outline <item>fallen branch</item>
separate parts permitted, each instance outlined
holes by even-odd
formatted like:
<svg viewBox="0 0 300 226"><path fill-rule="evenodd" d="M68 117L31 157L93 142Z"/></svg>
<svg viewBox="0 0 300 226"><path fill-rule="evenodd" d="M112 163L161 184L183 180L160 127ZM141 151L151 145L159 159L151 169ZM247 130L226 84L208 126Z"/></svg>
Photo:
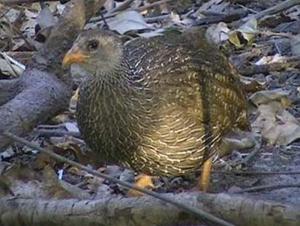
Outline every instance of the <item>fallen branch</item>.
<svg viewBox="0 0 300 226"><path fill-rule="evenodd" d="M279 4L275 5L274 6L259 12L257 14L253 14L241 19L242 20L237 21L231 25L234 27L238 27L240 26L251 19L252 18L256 18L254 19L259 20L266 16L276 14L283 11L288 9L299 4L300 4L300 0L286 0L286 1L278 3Z"/></svg>
<svg viewBox="0 0 300 226"><path fill-rule="evenodd" d="M62 129L39 129L35 130L35 132L36 133L40 136L48 137L55 136L72 136L76 138L80 138L81 137L79 132L66 131Z"/></svg>
<svg viewBox="0 0 300 226"><path fill-rule="evenodd" d="M286 58L284 62L279 62L266 64L258 65L244 66L240 68L238 68L239 73L244 76L251 76L255 74L269 74L270 72L288 70L286 69L292 68L299 67L300 63L299 62L299 57L288 57L290 58Z"/></svg>
<svg viewBox="0 0 300 226"><path fill-rule="evenodd" d="M242 9L241 11L240 9L226 14L222 14L210 16L207 16L203 18L199 19L194 24L198 26L211 24L222 22L226 23L230 23L234 21L239 20L247 15L248 15L248 11Z"/></svg>
<svg viewBox="0 0 300 226"><path fill-rule="evenodd" d="M110 14L121 11L128 9L130 6L134 1L135 0L127 0L122 3L122 4L115 8L111 10L108 14Z"/></svg>
<svg viewBox="0 0 300 226"><path fill-rule="evenodd" d="M282 11L286 10L296 5L300 4L300 0L287 0L285 1L280 3L272 7L262 11L254 15L256 16L253 16L257 19L260 19L265 16L275 14Z"/></svg>
<svg viewBox="0 0 300 226"><path fill-rule="evenodd" d="M136 198L126 198L118 197L95 200L76 200L72 199L64 200L42 200L15 198L4 198L0 199L0 225L45 225L46 222L48 226L54 225L69 226L101 225L110 226L151 226L162 225L166 226L174 224L187 225L195 225L197 222L195 218L179 209L148 196ZM299 225L300 210L299 206L246 198L238 195L220 194L182 193L178 194L165 194L164 197L177 201L194 208L203 208L240 226L295 226Z"/></svg>
<svg viewBox="0 0 300 226"><path fill-rule="evenodd" d="M70 48L74 40L85 24L88 19L92 17L97 10L104 4L105 0L92 0L88 1L80 0L73 0L67 4L62 16L54 27L48 39L42 48L34 54L32 62L22 74L15 89L7 88L3 90L1 88L0 102L2 106L0 106L0 134L4 131L8 130L18 135L22 135L32 130L38 124L54 116L59 112L67 108L71 92L67 82L66 72L61 69L61 63L64 53ZM0 149L9 144L9 139L0 135ZM14 86L13 82L1 80L0 87L5 87L9 82Z"/></svg>

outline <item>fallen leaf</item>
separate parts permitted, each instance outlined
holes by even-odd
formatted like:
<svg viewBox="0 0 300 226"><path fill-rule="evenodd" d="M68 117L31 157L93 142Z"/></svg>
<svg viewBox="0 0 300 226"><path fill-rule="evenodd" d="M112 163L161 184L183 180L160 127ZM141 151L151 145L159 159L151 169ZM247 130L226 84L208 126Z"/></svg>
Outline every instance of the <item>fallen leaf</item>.
<svg viewBox="0 0 300 226"><path fill-rule="evenodd" d="M206 35L205 33L207 40L208 40L214 44L216 44L218 45L227 40L229 39L228 34L230 30L227 26L227 24L223 22L220 22L220 23L212 25L206 30Z"/></svg>
<svg viewBox="0 0 300 226"><path fill-rule="evenodd" d="M121 34L123 34L129 31L143 30L146 29L152 29L152 26L148 25L145 21L142 15L136 11L126 11L119 14L113 18L109 20L107 20L108 25L111 30L115 30Z"/></svg>
<svg viewBox="0 0 300 226"><path fill-rule="evenodd" d="M263 137L267 140L269 144L275 145L287 145L300 138L300 125L297 119L285 109L281 102L277 101L273 101L266 104L262 104L258 106L258 117L252 125L253 130L260 132Z"/></svg>
<svg viewBox="0 0 300 226"><path fill-rule="evenodd" d="M243 139L233 138L229 137L231 138L226 137L222 140L222 144L220 148L220 151L221 155L227 155L231 153L232 153L233 150L239 150L237 151L253 148L255 145L256 144L254 139L252 136L252 134L250 134L249 137L241 138Z"/></svg>
<svg viewBox="0 0 300 226"><path fill-rule="evenodd" d="M250 43L252 43L255 36L257 32L257 21L255 18L251 18L244 24L237 29L229 33L229 41L238 48L240 48Z"/></svg>
<svg viewBox="0 0 300 226"><path fill-rule="evenodd" d="M274 101L278 101L282 103L282 107L286 107L290 106L290 101L288 98L288 92L281 89L278 89L274 90L267 90L259 91L250 96L250 98L251 102L257 106L261 105L262 104L267 104Z"/></svg>

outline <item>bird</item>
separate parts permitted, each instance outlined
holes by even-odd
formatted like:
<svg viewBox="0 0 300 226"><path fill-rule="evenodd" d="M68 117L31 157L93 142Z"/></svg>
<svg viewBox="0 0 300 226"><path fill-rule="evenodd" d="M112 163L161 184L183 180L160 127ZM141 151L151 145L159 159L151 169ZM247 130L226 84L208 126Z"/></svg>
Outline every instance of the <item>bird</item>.
<svg viewBox="0 0 300 226"><path fill-rule="evenodd" d="M83 31L63 58L63 66L78 65L86 74L79 88L79 96L76 113L79 129L87 145L96 153L97 159L102 162L108 164L112 163L131 168L138 172L150 175L172 177L194 174L204 167L200 184L203 190L207 190L212 161L220 155L219 151L222 140L233 129L249 130L250 126L247 113L247 99L242 87L237 70L230 63L226 56L214 45L207 40L202 29L198 28L189 28L184 31L170 30L159 36L147 38L140 37L125 41L119 35L112 31L96 29Z"/></svg>

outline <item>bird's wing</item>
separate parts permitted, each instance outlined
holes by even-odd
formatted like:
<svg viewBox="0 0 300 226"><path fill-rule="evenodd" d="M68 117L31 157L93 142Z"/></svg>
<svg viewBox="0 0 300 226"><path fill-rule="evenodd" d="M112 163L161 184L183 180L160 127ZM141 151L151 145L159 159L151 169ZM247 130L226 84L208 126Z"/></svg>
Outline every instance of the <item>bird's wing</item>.
<svg viewBox="0 0 300 226"><path fill-rule="evenodd" d="M135 72L137 79L143 79L145 85L152 83L152 91L156 89L162 97L166 95L165 99L170 103L175 102L177 106L180 105L189 112L198 116L203 128L202 134L204 134L203 140L206 148L204 156L204 160L211 156L215 151L214 145L220 140L225 133L241 124L246 123L246 101L237 72L229 63L227 58L217 49L205 40L202 33L193 32L189 34L177 35L170 39L166 36L147 39L139 39L128 44L128 62ZM175 109L169 108L171 112Z"/></svg>

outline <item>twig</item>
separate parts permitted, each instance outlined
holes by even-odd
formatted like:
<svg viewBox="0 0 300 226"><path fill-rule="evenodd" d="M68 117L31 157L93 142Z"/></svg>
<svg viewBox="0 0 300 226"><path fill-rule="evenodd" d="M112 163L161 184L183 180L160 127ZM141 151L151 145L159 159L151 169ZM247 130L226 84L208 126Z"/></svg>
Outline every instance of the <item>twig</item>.
<svg viewBox="0 0 300 226"><path fill-rule="evenodd" d="M171 17L170 16L169 14L167 15L162 15L154 17L146 17L145 20L147 23L155 23L160 21L165 20Z"/></svg>
<svg viewBox="0 0 300 226"><path fill-rule="evenodd" d="M254 16L256 19L260 19L265 16L268 15L275 14L282 11L286 10L296 5L300 4L300 0L287 0L285 1L280 3L274 6L260 12L254 15Z"/></svg>
<svg viewBox="0 0 300 226"><path fill-rule="evenodd" d="M282 33L269 31L258 31L254 33L259 34L263 36L278 36L288 38L293 38L294 36L290 34L286 33Z"/></svg>
<svg viewBox="0 0 300 226"><path fill-rule="evenodd" d="M5 5L9 5L24 4L22 3L28 4L42 1L40 0L4 0L0 1L0 3L1 3ZM59 1L57 0L45 0L45 2L48 1L46 2L55 1Z"/></svg>
<svg viewBox="0 0 300 226"><path fill-rule="evenodd" d="M191 213L200 218L205 219L223 226L232 226L234 225L221 219L211 214L199 209L189 206L183 204L152 191L138 187L129 183L122 181L108 175L99 172L74 161L68 159L62 156L43 148L28 141L9 132L4 132L3 135L15 141L25 145L39 151L44 153L61 162L69 164L87 172L91 174L108 180L114 183L116 183L129 189L133 189L161 200L180 208L188 213Z"/></svg>
<svg viewBox="0 0 300 226"><path fill-rule="evenodd" d="M296 5L300 4L300 0L287 0L285 1L280 3L274 6L259 12L256 14L250 15L247 17L243 18L235 23L231 25L233 26L231 27L238 27L245 23L247 21L252 18L254 18L258 20L265 16L275 14L288 9Z"/></svg>
<svg viewBox="0 0 300 226"><path fill-rule="evenodd" d="M11 57L4 52L0 52L1 55L7 60L11 62L17 66L20 70L25 70L25 65L24 65Z"/></svg>
<svg viewBox="0 0 300 226"><path fill-rule="evenodd" d="M258 13L258 11L252 9L245 6L241 4L235 4L238 6L253 13Z"/></svg>
<svg viewBox="0 0 300 226"><path fill-rule="evenodd" d="M65 128L65 126L62 122L61 124L52 125L44 124L46 125L42 124L37 126L38 129L58 129L63 128L61 129Z"/></svg>
<svg viewBox="0 0 300 226"><path fill-rule="evenodd" d="M238 69L239 73L242 75L247 76L251 76L254 74L267 74L271 72L272 71L280 71L285 70L288 68L292 68L296 67L300 64L299 61L299 56L293 56L291 57L286 57L283 62L278 62L266 64L258 65L245 66L241 68Z"/></svg>
<svg viewBox="0 0 300 226"><path fill-rule="evenodd" d="M267 185L257 186L249 188L243 189L239 191L233 192L236 193L253 192L265 190L271 190L285 188L296 187L300 187L300 183L295 183L297 184L283 184L271 185Z"/></svg>
<svg viewBox="0 0 300 226"><path fill-rule="evenodd" d="M0 52L0 56L5 60L7 65L8 65L11 70L11 72L14 74L11 76L15 77L19 77L25 69L25 66L12 58L5 53L4 52Z"/></svg>
<svg viewBox="0 0 300 226"><path fill-rule="evenodd" d="M126 0L124 3L113 9L109 12L108 11L108 15L112 15L110 14L120 11L122 11L130 7L131 3L135 0Z"/></svg>
<svg viewBox="0 0 300 226"><path fill-rule="evenodd" d="M105 29L109 29L109 27L105 18L102 12L100 12L100 16L103 22L104 27L102 28Z"/></svg>
<svg viewBox="0 0 300 226"><path fill-rule="evenodd" d="M78 132L74 132L66 131L62 129L61 130L59 129L48 129L50 130L44 129L38 129L33 132L39 133L37 134L40 136L50 137L53 136L72 136L78 138L80 138L80 133Z"/></svg>
<svg viewBox="0 0 300 226"><path fill-rule="evenodd" d="M300 173L300 171L280 171L274 172L256 171L233 171L213 170L212 173L219 174L227 174L231 175L236 174L243 176L249 176L253 175L257 176L262 175L262 176L267 175L299 175Z"/></svg>
<svg viewBox="0 0 300 226"><path fill-rule="evenodd" d="M245 17L248 13L248 11L242 10L236 10L228 14L222 14L206 16L205 18L200 19L195 22L195 25L199 25L197 26L211 24L221 22L230 23L234 21L238 20Z"/></svg>

